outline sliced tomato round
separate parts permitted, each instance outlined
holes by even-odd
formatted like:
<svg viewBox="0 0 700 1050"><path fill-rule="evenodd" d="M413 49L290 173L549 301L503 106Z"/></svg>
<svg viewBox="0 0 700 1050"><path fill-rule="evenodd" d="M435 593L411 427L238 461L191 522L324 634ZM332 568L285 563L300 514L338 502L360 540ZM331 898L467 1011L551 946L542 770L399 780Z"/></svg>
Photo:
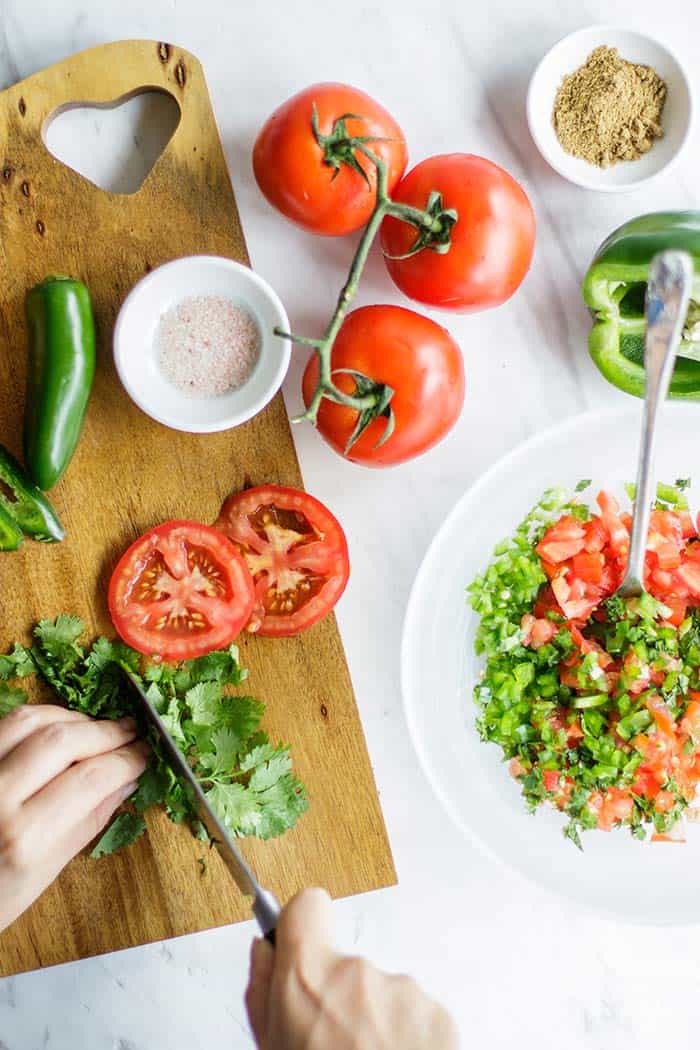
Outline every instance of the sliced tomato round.
<svg viewBox="0 0 700 1050"><path fill-rule="evenodd" d="M171 521L150 530L133 543L119 560L110 580L108 600L114 626L123 640L142 653L170 662L189 659L226 646L234 640L249 620L254 604L253 582L245 561L236 547L218 530L202 524L185 521Z"/></svg>
<svg viewBox="0 0 700 1050"><path fill-rule="evenodd" d="M226 499L215 525L240 549L254 580L255 603L247 630L263 635L279 637L293 635L313 625L332 609L344 591L349 575L349 559L346 537L338 521L322 503L302 490L272 485L245 490Z"/></svg>

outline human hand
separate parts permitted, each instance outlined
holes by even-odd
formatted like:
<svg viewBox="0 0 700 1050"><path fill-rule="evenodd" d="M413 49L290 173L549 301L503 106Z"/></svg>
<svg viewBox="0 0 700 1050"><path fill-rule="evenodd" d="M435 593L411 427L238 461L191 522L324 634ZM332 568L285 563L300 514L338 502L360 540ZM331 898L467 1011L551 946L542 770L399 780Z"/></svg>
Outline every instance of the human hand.
<svg viewBox="0 0 700 1050"><path fill-rule="evenodd" d="M24 705L15 709L0 721L0 930L4 929L42 893L67 863L101 831L121 802L135 790L137 779L145 768L149 747L136 739L137 731L134 720L98 721L54 705Z"/></svg>
<svg viewBox="0 0 700 1050"><path fill-rule="evenodd" d="M456 1050L459 1043L456 1027L444 1009L427 997L410 977L383 974L363 959L339 955L330 947L331 905L325 890L307 889L295 897L283 910L277 929L275 950L266 940L256 940L252 946L250 979L245 999L248 1015L259 1050L379 1050Z"/></svg>

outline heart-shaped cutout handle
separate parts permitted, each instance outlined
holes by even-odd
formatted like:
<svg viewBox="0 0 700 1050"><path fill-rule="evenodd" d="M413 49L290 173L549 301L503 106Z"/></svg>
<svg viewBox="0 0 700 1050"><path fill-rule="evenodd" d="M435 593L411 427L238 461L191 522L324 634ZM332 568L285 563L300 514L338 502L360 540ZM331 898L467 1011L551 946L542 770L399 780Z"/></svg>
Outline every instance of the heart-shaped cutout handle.
<svg viewBox="0 0 700 1050"><path fill-rule="evenodd" d="M48 118L43 133L46 146L54 157L103 190L117 194L132 194L138 191L170 141L180 121L181 111L176 99L166 91L145 89L136 93L132 92L109 103L92 104L76 102L63 105Z"/></svg>

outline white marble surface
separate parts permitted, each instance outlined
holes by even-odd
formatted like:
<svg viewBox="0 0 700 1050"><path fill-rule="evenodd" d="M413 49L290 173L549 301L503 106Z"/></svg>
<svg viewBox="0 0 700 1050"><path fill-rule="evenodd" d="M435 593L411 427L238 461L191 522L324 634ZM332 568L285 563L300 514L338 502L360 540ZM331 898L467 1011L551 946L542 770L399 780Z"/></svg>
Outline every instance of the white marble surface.
<svg viewBox="0 0 700 1050"><path fill-rule="evenodd" d="M571 187L549 171L534 149L524 122L524 93L529 73L544 50L566 31L604 19L662 33L692 67L700 65L699 14L694 0L679 0L662 8L651 0L494 0L479 4L461 0L387 0L313 3L294 0L107 0L100 4L82 0L3 0L0 10L0 80L9 83L78 50L112 38L149 37L174 41L196 52L205 66L254 264L278 289L296 329L312 333L327 315L352 249L347 240L318 241L288 226L260 197L251 175L250 152L256 129L281 98L317 79L353 81L383 101L404 126L413 161L433 152L464 150L482 153L508 168L527 187L538 216L538 244L533 268L518 296L500 310L466 318L440 318L462 343L469 391L463 417L450 438L425 458L393 471L374 473L342 463L309 429L295 431L307 486L335 509L350 534L354 571L339 617L397 864L399 887L336 904L339 943L389 968L409 971L453 1010L466 1045L492 1050L567 1046L568 1050L651 1050L666 1045L689 1048L700 1023L698 929L635 929L574 912L484 858L459 837L440 809L417 766L402 715L397 673L401 622L411 580L431 535L464 488L502 453L552 421L621 397L600 380L585 352L587 319L578 294L579 279L600 239L614 226L643 210L698 205L696 135L676 170L650 187L626 196L595 195ZM187 1050L252 1046L241 1001L252 925L247 924L0 982L0 1049L5 1050ZM400 302L376 257L371 263L358 302ZM286 384L289 407L297 405L298 364Z"/></svg>

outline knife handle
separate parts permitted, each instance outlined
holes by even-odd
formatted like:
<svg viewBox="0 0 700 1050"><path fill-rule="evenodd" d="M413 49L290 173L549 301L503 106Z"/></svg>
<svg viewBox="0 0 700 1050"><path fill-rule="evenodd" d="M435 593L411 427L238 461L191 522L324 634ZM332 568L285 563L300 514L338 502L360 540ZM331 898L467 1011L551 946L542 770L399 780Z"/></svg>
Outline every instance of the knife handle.
<svg viewBox="0 0 700 1050"><path fill-rule="evenodd" d="M258 887L253 905L253 912L263 935L274 948L275 945L275 933L281 910L280 905L275 896L268 890Z"/></svg>

